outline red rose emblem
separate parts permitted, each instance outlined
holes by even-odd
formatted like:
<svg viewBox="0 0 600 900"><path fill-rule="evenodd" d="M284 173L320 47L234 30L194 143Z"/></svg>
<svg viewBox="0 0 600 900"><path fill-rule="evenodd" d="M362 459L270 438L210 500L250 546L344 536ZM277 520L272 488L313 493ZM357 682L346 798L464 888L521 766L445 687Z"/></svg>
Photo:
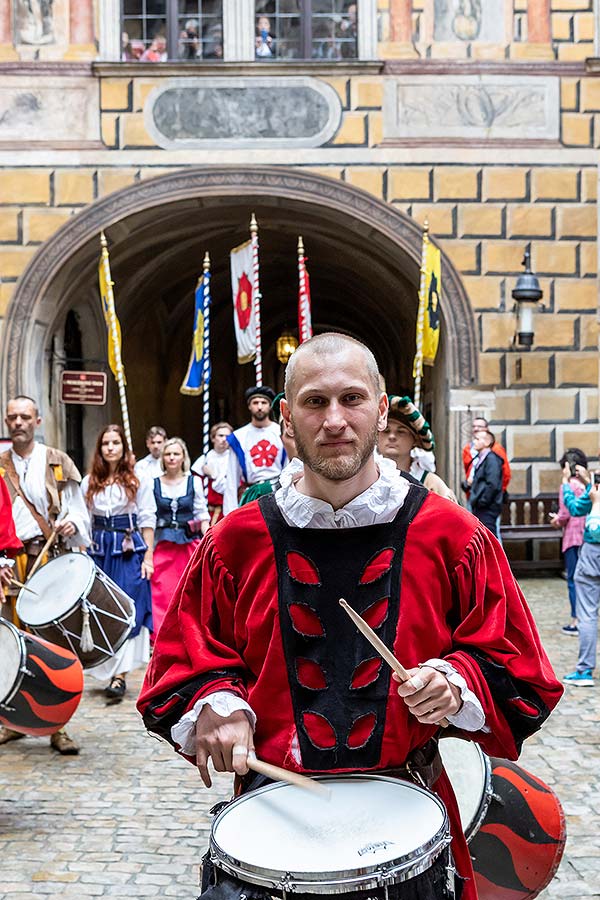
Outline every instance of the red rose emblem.
<svg viewBox="0 0 600 900"><path fill-rule="evenodd" d="M247 329L250 322L252 311L252 286L245 272L244 271L238 282L238 288L235 301L235 307L237 315L239 328L243 331Z"/></svg>
<svg viewBox="0 0 600 900"><path fill-rule="evenodd" d="M250 455L255 466L258 467L269 467L273 465L279 451L277 447L264 438L250 449Z"/></svg>

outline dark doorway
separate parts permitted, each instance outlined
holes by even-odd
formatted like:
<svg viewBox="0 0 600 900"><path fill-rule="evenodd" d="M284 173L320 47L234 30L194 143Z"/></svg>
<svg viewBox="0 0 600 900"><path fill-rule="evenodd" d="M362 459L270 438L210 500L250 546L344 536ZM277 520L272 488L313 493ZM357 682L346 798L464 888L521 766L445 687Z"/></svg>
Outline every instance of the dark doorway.
<svg viewBox="0 0 600 900"><path fill-rule="evenodd" d="M74 461L81 472L84 464L83 424L83 406L75 404L66 404L66 452ZM71 309L67 314L65 323L64 338L65 370L78 370L82 368L82 336L77 314Z"/></svg>

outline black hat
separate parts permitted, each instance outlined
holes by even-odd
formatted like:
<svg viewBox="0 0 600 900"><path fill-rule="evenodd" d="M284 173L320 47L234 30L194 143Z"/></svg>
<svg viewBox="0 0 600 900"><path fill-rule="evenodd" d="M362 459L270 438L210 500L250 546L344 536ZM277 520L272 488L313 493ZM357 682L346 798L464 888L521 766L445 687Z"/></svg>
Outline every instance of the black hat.
<svg viewBox="0 0 600 900"><path fill-rule="evenodd" d="M254 396L260 396L266 398L271 404L276 397L274 390L268 386L255 386L248 388L245 392L245 400L247 405Z"/></svg>

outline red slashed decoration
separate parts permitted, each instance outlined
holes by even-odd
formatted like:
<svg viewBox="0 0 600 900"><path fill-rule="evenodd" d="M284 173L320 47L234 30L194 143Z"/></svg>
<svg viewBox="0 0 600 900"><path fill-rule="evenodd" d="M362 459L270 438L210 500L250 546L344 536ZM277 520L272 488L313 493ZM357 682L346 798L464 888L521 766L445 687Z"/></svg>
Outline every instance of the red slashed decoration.
<svg viewBox="0 0 600 900"><path fill-rule="evenodd" d="M534 717L539 714L539 710L532 704L528 703L525 699L519 697L517 698L512 698L508 701L519 710L520 714L521 713L528 716Z"/></svg>
<svg viewBox="0 0 600 900"><path fill-rule="evenodd" d="M294 629L301 634L309 636L323 636L324 630L319 616L308 606L304 604L295 603L291 603L288 608Z"/></svg>
<svg viewBox="0 0 600 900"><path fill-rule="evenodd" d="M352 677L351 686L354 690L364 687L373 682L377 679L383 662L379 656L362 661L355 669Z"/></svg>
<svg viewBox="0 0 600 900"><path fill-rule="evenodd" d="M377 553L366 565L359 582L361 584L369 584L377 580L387 573L391 567L395 552L393 548L388 548Z"/></svg>
<svg viewBox="0 0 600 900"><path fill-rule="evenodd" d="M321 667L315 661L305 658L299 657L296 661L296 669L298 680L302 686L309 689L318 690L326 688L327 686L325 675Z"/></svg>
<svg viewBox="0 0 600 900"><path fill-rule="evenodd" d="M356 719L351 728L348 738L348 745L351 749L355 749L364 745L368 741L374 730L376 722L376 715L373 713L369 713Z"/></svg>
<svg viewBox="0 0 600 900"><path fill-rule="evenodd" d="M303 715L303 722L309 738L313 745L320 749L333 749L336 745L336 738L334 730L332 726L326 718L314 712L306 711Z"/></svg>
<svg viewBox="0 0 600 900"><path fill-rule="evenodd" d="M295 551L291 551L287 553L287 564L290 577L299 583L313 585L317 585L321 584L318 570L312 561L302 554Z"/></svg>
<svg viewBox="0 0 600 900"><path fill-rule="evenodd" d="M382 598L371 605L362 613L362 617L372 629L376 629L381 626L387 617L389 602L389 598Z"/></svg>

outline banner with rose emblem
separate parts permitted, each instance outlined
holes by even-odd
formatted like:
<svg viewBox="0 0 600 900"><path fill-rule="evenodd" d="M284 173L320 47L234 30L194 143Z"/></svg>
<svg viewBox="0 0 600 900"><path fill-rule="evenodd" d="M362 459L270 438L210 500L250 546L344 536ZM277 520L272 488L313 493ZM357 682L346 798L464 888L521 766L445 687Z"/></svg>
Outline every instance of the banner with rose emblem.
<svg viewBox="0 0 600 900"><path fill-rule="evenodd" d="M250 362L256 358L256 324L253 301L253 255L252 242L248 241L230 251L230 261L234 322L237 347L238 364L244 364Z"/></svg>

